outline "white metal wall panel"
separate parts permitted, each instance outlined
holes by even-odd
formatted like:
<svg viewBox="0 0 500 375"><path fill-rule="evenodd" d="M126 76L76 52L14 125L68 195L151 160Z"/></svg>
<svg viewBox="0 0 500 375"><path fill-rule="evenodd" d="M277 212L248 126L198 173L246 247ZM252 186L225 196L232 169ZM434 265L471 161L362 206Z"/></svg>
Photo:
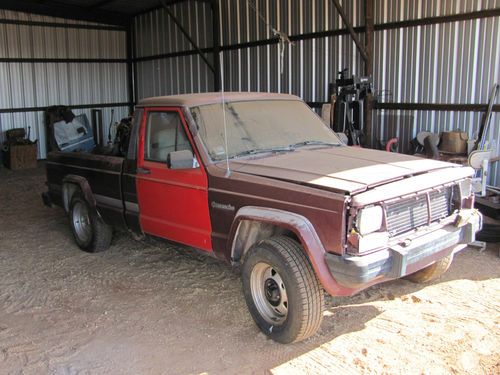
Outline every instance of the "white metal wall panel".
<svg viewBox="0 0 500 375"><path fill-rule="evenodd" d="M400 0L396 1L392 0L374 0L374 22L378 24L431 17L444 16L483 10L500 8L500 0Z"/></svg>
<svg viewBox="0 0 500 375"><path fill-rule="evenodd" d="M273 37L270 27L273 27L289 35L294 35L345 28L342 21L331 0L219 0L219 6L221 14L221 45L230 45L245 42L263 40ZM363 0L341 1L354 26L359 26L363 24L364 15ZM262 19L259 14L265 19Z"/></svg>
<svg viewBox="0 0 500 375"><path fill-rule="evenodd" d="M213 91L213 74L202 59L196 55L146 61L137 63L137 88L138 100L146 97L190 93Z"/></svg>
<svg viewBox="0 0 500 375"><path fill-rule="evenodd" d="M500 16L481 19L374 32L374 80L375 94L381 102L441 103L464 104L487 103L493 84L500 82ZM377 131L374 141L404 135L400 142L406 151L409 141L420 131L426 130L438 133L444 131L459 129L467 132L471 138L476 137L483 113L465 112L419 111L408 112L384 111L376 115L374 127ZM497 153L500 149L500 138L498 129L500 125L500 117L496 113L492 118L492 128L489 139ZM498 186L500 182L499 167L496 165L489 182ZM395 121L404 128L396 132ZM496 103L500 104L500 97Z"/></svg>
<svg viewBox="0 0 500 375"><path fill-rule="evenodd" d="M500 81L500 16L480 19L380 31L374 33L374 90L379 100L389 102L437 103L486 103L492 84ZM223 52L225 91L263 91L284 92L298 95L307 101L322 102L327 100L328 84L334 81L339 70L348 68L350 74L363 74L364 64L349 35L299 41L286 48L283 60L283 74L279 74L281 58L276 44L230 50ZM346 28L331 0L219 0L220 16L220 39L223 46L269 39L273 37L270 25L290 35L296 35ZM460 128L475 136L482 114L471 112L408 111L377 111L374 115L376 140L399 136L406 151L408 141L421 130L442 131ZM148 96L202 91L213 87L212 73L203 65L191 64L187 56L161 60L138 63L138 84L139 98ZM413 1L374 0L374 23L379 24L500 8L500 0L437 0ZM137 53L139 57L193 49L161 10L139 17L136 22ZM178 4L172 8L202 48L211 46L211 38L201 40L201 35L211 35L210 8L192 0L189 6ZM349 1L343 0L343 5L355 27L364 24L363 0ZM492 119L491 139L495 148L500 151L499 117L496 113ZM197 31L184 17L187 13L201 14L201 8L209 16L198 23ZM498 185L500 178L498 165L490 180ZM204 78L209 84L199 84ZM358 36L364 42L364 33Z"/></svg>
<svg viewBox="0 0 500 375"><path fill-rule="evenodd" d="M72 105L128 102L127 92L126 65L117 63L0 63L0 76L2 80L0 87L0 108L7 109L56 105Z"/></svg>
<svg viewBox="0 0 500 375"><path fill-rule="evenodd" d="M110 103L123 103L128 101L127 88L127 73L126 64L117 62L103 63L80 62L76 63L58 62L1 62L0 67L0 109L39 107L54 105L80 105ZM0 58L97 59L126 59L126 40L124 31L85 29L6 24L0 24ZM1 113L0 118L0 141L7 129L31 126L31 138L39 140L39 158L45 158L45 139L42 112L29 112L27 113ZM0 10L0 19L73 24L96 25L88 22L72 21L42 16ZM116 108L117 117L124 117L127 111L123 108ZM109 119L110 109L103 109L105 116L105 124ZM84 111L90 116L90 110L76 110L77 113Z"/></svg>
<svg viewBox="0 0 500 375"><path fill-rule="evenodd" d="M436 103L486 103L492 84L500 80L500 68L498 64L500 57L500 38L494 38L493 35L500 35L500 17L490 18L434 25L414 27L397 30L376 31L374 37L374 83L376 90L390 90L383 93L390 96L386 101L403 102Z"/></svg>
<svg viewBox="0 0 500 375"><path fill-rule="evenodd" d="M171 20L169 15L162 9L158 9L135 18L136 57L142 57L182 51L193 50L193 47L175 24ZM200 48L212 47L212 15L210 5L206 2L189 1L183 3L175 4L169 7L173 13Z"/></svg>
<svg viewBox="0 0 500 375"><path fill-rule="evenodd" d="M342 36L300 41L286 47L283 60L283 71L280 75L281 60L278 45L274 45L254 47L243 50L226 51L223 55L224 63L225 91L258 91L283 92L297 95L305 100L314 102L327 101L328 84L335 79L338 71L345 68L349 68L350 73L362 74L363 67L361 58L355 49L349 36Z"/></svg>
<svg viewBox="0 0 500 375"><path fill-rule="evenodd" d="M22 25L0 24L0 58L85 58L126 59L126 43L124 31L81 29L68 29L57 27L51 27Z"/></svg>
<svg viewBox="0 0 500 375"><path fill-rule="evenodd" d="M136 66L137 74L136 91L138 96L137 100L147 97L154 96L213 91L214 83L213 73L198 55L169 57L139 62ZM135 30L136 58L193 50L193 47L163 9L159 9L137 17L134 22ZM173 13L196 43L200 49L212 47L212 15L210 4L203 2L189 1L169 6ZM210 62L213 58L211 52L204 54Z"/></svg>

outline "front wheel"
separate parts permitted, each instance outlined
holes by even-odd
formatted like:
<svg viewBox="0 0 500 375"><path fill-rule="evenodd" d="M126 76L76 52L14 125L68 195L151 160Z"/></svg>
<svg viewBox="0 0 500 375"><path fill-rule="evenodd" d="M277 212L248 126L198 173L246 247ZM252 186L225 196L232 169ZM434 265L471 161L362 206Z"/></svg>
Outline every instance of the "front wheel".
<svg viewBox="0 0 500 375"><path fill-rule="evenodd" d="M404 278L412 282L417 283L425 283L433 280L438 278L444 274L449 268L453 260L453 254L441 259L422 269L416 272L406 276Z"/></svg>
<svg viewBox="0 0 500 375"><path fill-rule="evenodd" d="M88 203L80 192L76 192L72 197L70 204L69 214L70 224L77 245L83 250L89 252L98 252L106 250L110 246L112 237L112 227L103 222L96 212Z"/></svg>
<svg viewBox="0 0 500 375"><path fill-rule="evenodd" d="M323 317L323 306L324 298L322 289L311 265L300 244L288 237L281 236L271 238L260 243L251 248L245 258L242 271L243 290L248 309L260 330L274 340L283 343L290 343L303 340L315 334L319 328Z"/></svg>

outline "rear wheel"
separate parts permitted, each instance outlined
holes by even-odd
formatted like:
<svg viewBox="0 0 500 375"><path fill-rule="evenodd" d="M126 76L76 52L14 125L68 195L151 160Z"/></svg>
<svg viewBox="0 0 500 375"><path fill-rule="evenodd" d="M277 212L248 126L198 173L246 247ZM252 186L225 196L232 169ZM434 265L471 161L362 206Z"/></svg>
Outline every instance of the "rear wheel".
<svg viewBox="0 0 500 375"><path fill-rule="evenodd" d="M453 253L448 256L416 272L406 276L404 278L412 282L417 283L424 283L438 278L444 274L449 268L453 260Z"/></svg>
<svg viewBox="0 0 500 375"><path fill-rule="evenodd" d="M88 252L99 252L108 249L111 243L112 235L112 227L103 222L95 210L88 203L80 192L76 192L71 198L69 213L70 225L76 242L81 249Z"/></svg>
<svg viewBox="0 0 500 375"><path fill-rule="evenodd" d="M266 240L251 248L244 261L242 273L243 289L247 305L252 316L257 325L263 332L274 340L283 343L289 343L303 340L315 334L320 326L323 314L323 291L311 265L302 248L297 242L287 237L280 236Z"/></svg>

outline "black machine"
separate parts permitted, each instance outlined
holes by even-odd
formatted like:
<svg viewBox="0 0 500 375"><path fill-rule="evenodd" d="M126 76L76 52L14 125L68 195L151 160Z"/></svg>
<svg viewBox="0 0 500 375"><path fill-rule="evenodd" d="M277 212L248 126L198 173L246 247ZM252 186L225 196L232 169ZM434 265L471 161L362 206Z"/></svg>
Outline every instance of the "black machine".
<svg viewBox="0 0 500 375"><path fill-rule="evenodd" d="M363 144L363 134L365 119L364 102L368 94L372 92L372 77L361 77L353 75L349 78L346 78L347 72L347 68L339 72L335 84L330 84L330 96L333 102L333 116L332 127L335 132L340 133L344 133L347 137L350 145L359 145Z"/></svg>

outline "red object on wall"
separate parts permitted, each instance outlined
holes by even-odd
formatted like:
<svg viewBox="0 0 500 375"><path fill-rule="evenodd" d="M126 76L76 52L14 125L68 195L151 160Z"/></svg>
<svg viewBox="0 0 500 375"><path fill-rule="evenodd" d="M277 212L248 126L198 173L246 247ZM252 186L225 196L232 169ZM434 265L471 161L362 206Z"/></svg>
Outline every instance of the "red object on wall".
<svg viewBox="0 0 500 375"><path fill-rule="evenodd" d="M397 148L398 138L392 138L386 143L386 147L385 148L387 152L396 152L397 150Z"/></svg>

